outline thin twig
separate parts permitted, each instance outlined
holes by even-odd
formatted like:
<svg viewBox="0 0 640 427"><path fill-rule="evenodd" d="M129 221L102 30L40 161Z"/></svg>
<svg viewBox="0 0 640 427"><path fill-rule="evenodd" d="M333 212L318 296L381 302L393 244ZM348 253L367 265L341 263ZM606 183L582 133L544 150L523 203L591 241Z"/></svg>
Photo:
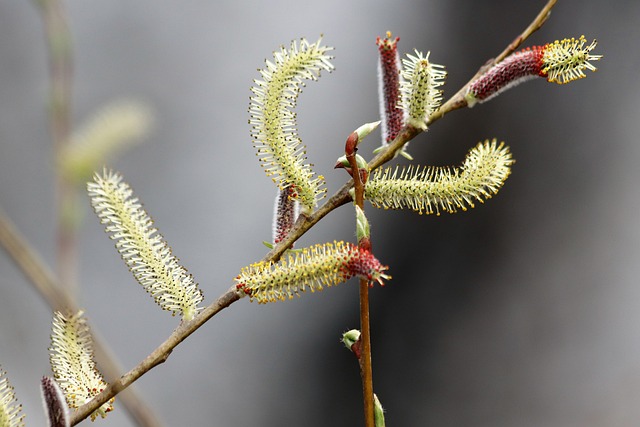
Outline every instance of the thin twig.
<svg viewBox="0 0 640 427"><path fill-rule="evenodd" d="M223 309L227 307L243 296L236 291L235 287L232 287L215 301L201 312L192 321L180 324L169 337L169 338L158 347L150 354L137 366L125 374L119 379L113 382L101 393L92 400L79 408L73 415L71 421L71 426L75 425L87 417L98 408L112 397L129 386L152 368L166 361L173 349L204 324L208 320Z"/></svg>
<svg viewBox="0 0 640 427"><path fill-rule="evenodd" d="M523 42L531 36L535 32L542 27L549 17L552 9L558 0L549 0L536 17L526 29L507 46L501 54L496 57L492 65L500 62L503 60L521 46Z"/></svg>
<svg viewBox="0 0 640 427"><path fill-rule="evenodd" d="M63 311L68 310L75 313L80 310L69 296L68 292L59 285L52 272L38 255L30 246L11 221L0 208L0 244L43 298L52 310ZM121 400L125 408L137 425L145 427L162 427L161 423L147 405L138 395L135 389L131 389L130 391L122 395ZM93 325L92 333L96 358L101 371L108 380L117 378L123 370L104 341L95 327Z"/></svg>
<svg viewBox="0 0 640 427"><path fill-rule="evenodd" d="M368 280L361 278L359 280L360 320L360 329L361 333L360 338L361 347L360 364L363 394L364 410L365 427L374 427L375 420L374 415L373 379L372 366L372 356L370 332L370 327L369 284Z"/></svg>
<svg viewBox="0 0 640 427"><path fill-rule="evenodd" d="M374 415L373 381L372 364L372 358L370 334L369 282L367 279L359 278L359 285L360 317L360 355L359 360L361 375L363 395L365 427L374 427L375 420ZM360 209L364 210L364 184L361 173L356 160L356 147L354 142L358 142L356 137L355 139L351 137L358 134L354 133L347 140L345 147L346 157L350 165L354 183L354 195L355 203ZM371 251L371 244L369 236L360 238L358 242L359 248Z"/></svg>
<svg viewBox="0 0 640 427"><path fill-rule="evenodd" d="M77 424L106 402L154 367L164 362L175 347L220 311L243 297L236 290L234 285L201 312L190 322L182 324L172 333L168 339L134 368L108 387L91 401L79 408L72 418L72 425ZM261 261L266 262L276 262L288 248L318 222L332 211L352 200L349 191L354 185L353 178L344 185L311 215L301 215L289 234L268 253ZM391 160L397 151L422 131L411 126L405 126L387 148L381 152L368 163L372 170ZM550 0L537 17L517 39L518 45L512 43L498 57L502 57L507 52L511 52L531 34L543 25L556 0ZM433 123L443 117L445 113L467 106L465 101L463 106L456 99L474 79L471 79L430 118L429 123Z"/></svg>

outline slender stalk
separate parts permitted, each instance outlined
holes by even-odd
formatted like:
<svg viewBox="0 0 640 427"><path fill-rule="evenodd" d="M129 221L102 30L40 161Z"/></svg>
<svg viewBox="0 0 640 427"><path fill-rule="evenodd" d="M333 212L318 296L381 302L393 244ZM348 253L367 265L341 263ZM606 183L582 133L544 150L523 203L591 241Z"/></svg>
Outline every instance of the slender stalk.
<svg viewBox="0 0 640 427"><path fill-rule="evenodd" d="M181 324L161 345L129 372L113 383L91 401L79 408L72 418L72 425L77 424L106 402L154 367L164 362L176 346L223 309L242 298L233 286L189 322ZM335 209L351 201L349 191L354 185L355 180L351 179L332 195L326 202L310 215L301 214L295 225L286 238L276 245L261 261L266 262L271 261L276 262L288 248L319 221ZM410 126L405 126L388 146L368 163L372 170L391 160L396 152L406 143L423 131ZM546 21L548 15L556 0L550 0L526 30L515 40L518 44L511 43L497 58L501 58L512 52ZM459 96L475 78L475 76L466 84L435 113L431 116L428 122L430 124L442 118L444 114L466 106L463 96ZM477 74L483 73L487 66L483 66ZM460 98L464 103L460 104Z"/></svg>
<svg viewBox="0 0 640 427"><path fill-rule="evenodd" d="M369 296L369 281L365 279L361 278L359 282L360 316L360 337L361 353L359 358L363 392L364 409L365 427L374 427L374 408L373 385L372 363L371 356ZM350 137L345 147L346 157L349 162L353 177L355 194L355 202L357 206L364 210L364 185L360 171L358 167L355 154L356 150L355 146L349 143L353 141ZM358 243L359 247L371 251L371 245L369 237L363 237Z"/></svg>
<svg viewBox="0 0 640 427"><path fill-rule="evenodd" d="M373 375L372 370L372 356L370 335L369 308L369 282L365 279L360 279L359 288L360 303L361 355L359 360L360 364L363 393L365 423L365 427L374 427L375 420L374 415Z"/></svg>
<svg viewBox="0 0 640 427"><path fill-rule="evenodd" d="M36 4L40 7L45 30L45 37L49 53L50 93L49 106L50 126L54 149L54 163L70 138L73 66L72 57L72 42L64 8L61 0L38 0ZM57 221L56 240L57 272L61 283L71 291L69 295L74 298L77 288L77 240L74 217L76 196L73 186L62 176L60 172L56 171L55 183L57 196L56 201Z"/></svg>

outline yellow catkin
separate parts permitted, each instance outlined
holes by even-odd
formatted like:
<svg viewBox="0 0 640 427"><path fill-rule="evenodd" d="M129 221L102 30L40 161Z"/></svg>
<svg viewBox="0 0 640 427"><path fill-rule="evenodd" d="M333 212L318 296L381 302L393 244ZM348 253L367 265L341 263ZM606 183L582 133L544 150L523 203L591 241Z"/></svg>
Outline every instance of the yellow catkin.
<svg viewBox="0 0 640 427"><path fill-rule="evenodd" d="M320 244L286 255L279 263L256 263L242 269L241 273L235 278L238 290L244 291L251 299L261 303L290 299L308 290L312 292L341 283L354 276L358 276L383 284L383 279L391 278L383 272L388 268L382 265L370 252L363 250L353 244L337 241L332 243Z"/></svg>
<svg viewBox="0 0 640 427"><path fill-rule="evenodd" d="M50 353L50 363L56 381L63 391L68 404L70 408L78 408L92 399L102 391L107 385L95 367L92 337L82 311L75 314L64 315L58 311L54 313L52 329ZM113 410L113 398L95 411L91 416L92 421L99 415L104 418L108 412Z"/></svg>
<svg viewBox="0 0 640 427"><path fill-rule="evenodd" d="M327 53L333 48L321 45L321 37L316 43L309 43L303 38L298 45L294 40L289 50L283 47L274 53L274 62L266 60L266 67L260 70L261 80L254 80L249 108L251 129L254 144L264 170L282 190L287 187L294 188L303 212L311 212L315 206L317 199L325 194L326 189L321 189L325 179L321 176L315 177L310 164L306 163L306 151L297 133L294 109L304 80L317 80L321 70L331 71L334 67L329 61L333 58Z"/></svg>
<svg viewBox="0 0 640 427"><path fill-rule="evenodd" d="M514 161L507 146L494 140L480 143L469 152L462 166L458 168L440 167L423 167L416 166L389 168L375 171L365 186L365 198L375 207L389 209L410 209L422 214L434 214L438 215L442 212L452 213L474 207L476 202L482 202L496 194L509 175Z"/></svg>

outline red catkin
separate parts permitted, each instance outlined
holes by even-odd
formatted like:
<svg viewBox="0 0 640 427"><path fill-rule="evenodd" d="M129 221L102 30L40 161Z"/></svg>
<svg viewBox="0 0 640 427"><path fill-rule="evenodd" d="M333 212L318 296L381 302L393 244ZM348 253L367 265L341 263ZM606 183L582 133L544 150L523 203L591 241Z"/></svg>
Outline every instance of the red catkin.
<svg viewBox="0 0 640 427"><path fill-rule="evenodd" d="M386 38L377 37L376 42L379 52L378 75L378 79L381 125L383 144L387 144L394 140L404 123L404 111L397 106L400 94L400 73L401 67L399 55L397 49L397 44L400 39L400 37L392 38L391 32L387 32Z"/></svg>

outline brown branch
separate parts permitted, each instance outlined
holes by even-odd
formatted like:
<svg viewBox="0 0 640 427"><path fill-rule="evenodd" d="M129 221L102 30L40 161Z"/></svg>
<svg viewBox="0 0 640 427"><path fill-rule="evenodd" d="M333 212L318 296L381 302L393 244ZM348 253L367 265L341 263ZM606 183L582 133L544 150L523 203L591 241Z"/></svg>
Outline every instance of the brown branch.
<svg viewBox="0 0 640 427"><path fill-rule="evenodd" d="M66 290L59 285L54 275L44 262L30 246L7 216L0 209L0 244L45 301L53 310L63 311L69 310L75 313L80 310ZM140 426L155 427L161 427L162 424L139 396L133 388L127 393L122 395L121 399L125 408L135 422ZM96 328L92 326L92 331L96 360L102 372L108 380L117 378L123 370L109 348L101 338Z"/></svg>
<svg viewBox="0 0 640 427"><path fill-rule="evenodd" d="M365 427L374 427L375 420L374 415L373 380L372 367L372 359L370 333L369 280L360 277L359 282L360 319L360 355L359 360L361 375L363 395ZM364 183L362 177L362 173L357 163L356 156L358 136L355 132L347 139L345 146L346 159L349 161L350 168L354 183L354 197L356 205L364 211ZM371 251L371 244L369 236L361 238L358 243L359 247L366 250Z"/></svg>
<svg viewBox="0 0 640 427"><path fill-rule="evenodd" d="M26 277L53 310L59 310L71 309L74 305L71 299L66 292L59 287L53 273L47 268L45 263L29 245L11 221L4 212L0 210L0 243L8 254Z"/></svg>
<svg viewBox="0 0 640 427"><path fill-rule="evenodd" d="M147 372L156 366L166 361L174 348L194 332L213 316L242 297L233 287L222 295L212 304L207 307L195 317L192 321L180 324L176 330L169 337L169 338L158 347L139 364L116 381L112 382L106 389L92 400L79 408L72 416L71 425L75 425L87 417L93 412L110 399L129 386L135 381Z"/></svg>
<svg viewBox="0 0 640 427"><path fill-rule="evenodd" d="M558 0L549 0L536 17L525 30L508 45L501 54L496 57L493 61L493 65L502 61L503 60L521 46L523 42L531 36L535 32L543 26L549 17L552 9Z"/></svg>
<svg viewBox="0 0 640 427"><path fill-rule="evenodd" d="M154 367L164 362L176 346L223 309L245 296L237 292L234 286L228 290L196 316L192 321L182 324L171 334L169 338L134 368L108 387L91 401L79 408L73 415L71 425L75 425L81 421L106 402ZM352 200L349 191L355 185L352 178L338 190L321 206L313 213L309 215L301 215L289 234L268 253L261 261L266 262L277 262L285 251L296 241L318 222L332 211ZM405 126L388 146L368 163L372 170L391 160L397 151L422 131L411 126ZM514 40L497 58L501 59L512 52L530 35L544 24L556 0L550 0L535 19L519 37ZM466 106L464 99L464 92L469 84L480 74L486 70L486 65L466 84L435 113L429 119L428 123L431 124L443 117L447 113ZM495 59L489 62L495 64Z"/></svg>
<svg viewBox="0 0 640 427"><path fill-rule="evenodd" d="M361 354L359 360L361 373L364 407L365 427L374 427L375 420L374 415L373 375L372 370L372 355L370 333L370 328L369 285L369 281L360 277L359 282L360 318L361 337L360 335Z"/></svg>

